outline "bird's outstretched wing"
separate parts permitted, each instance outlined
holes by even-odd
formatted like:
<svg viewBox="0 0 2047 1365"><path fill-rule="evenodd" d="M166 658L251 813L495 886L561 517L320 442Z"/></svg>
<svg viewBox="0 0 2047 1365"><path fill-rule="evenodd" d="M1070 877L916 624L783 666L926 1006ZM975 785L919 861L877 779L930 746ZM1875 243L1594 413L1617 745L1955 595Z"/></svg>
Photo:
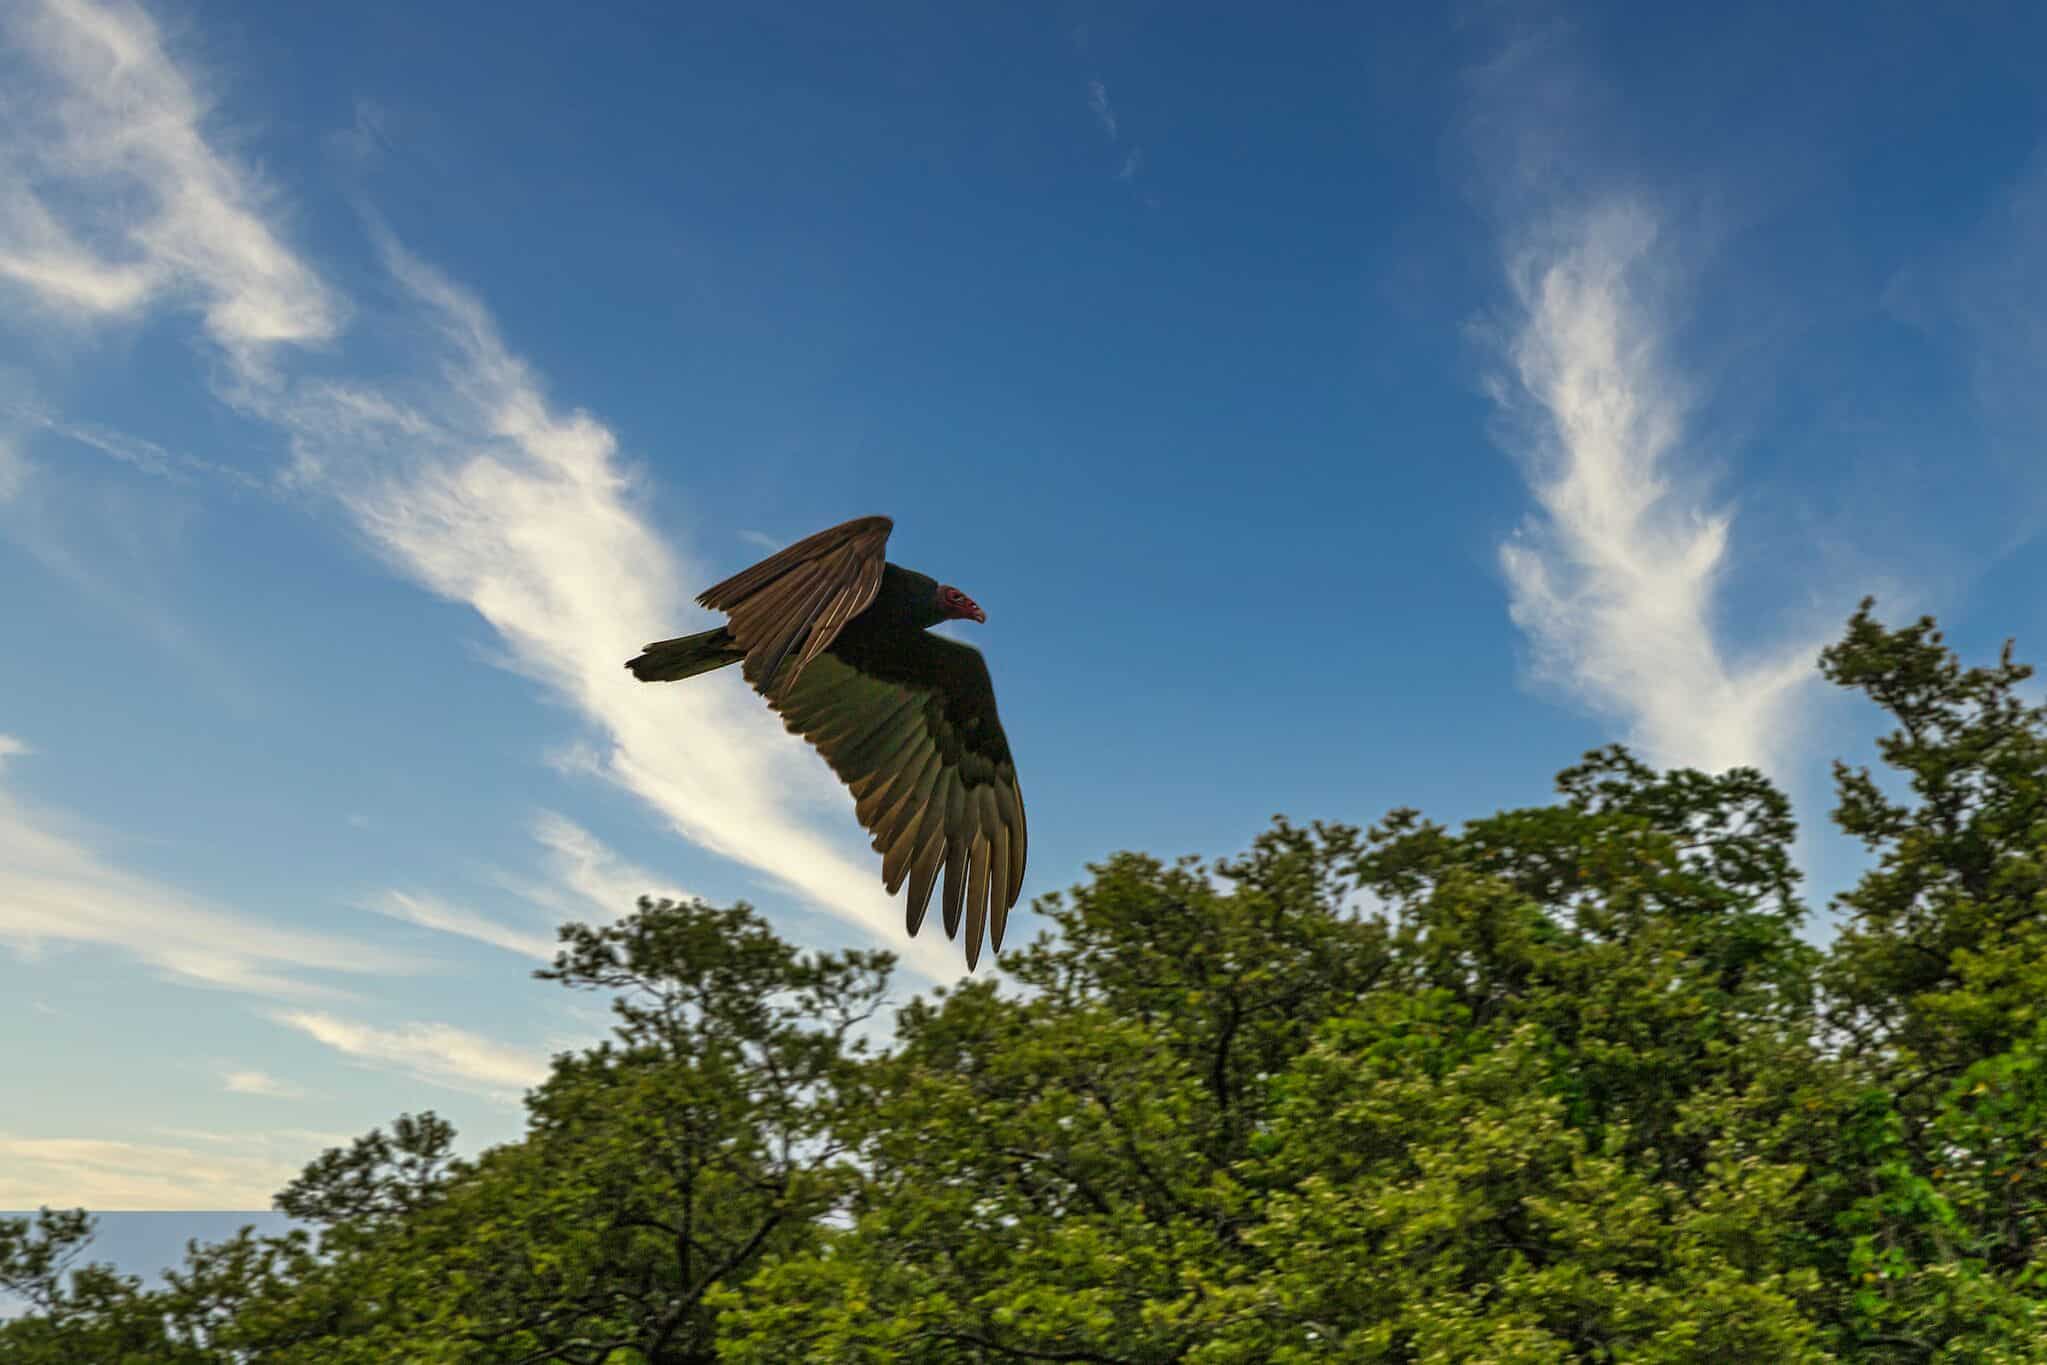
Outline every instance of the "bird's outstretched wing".
<svg viewBox="0 0 2047 1365"><path fill-rule="evenodd" d="M746 656L747 677L760 676L763 691L789 687L831 642L846 623L868 607L877 592L884 566L885 546L894 524L885 516L857 518L812 535L704 591L697 599L702 606L727 613L728 628ZM786 671L781 666L798 644L802 647Z"/></svg>
<svg viewBox="0 0 2047 1365"><path fill-rule="evenodd" d="M1023 803L1009 746L998 718L990 674L979 650L920 630L873 648L859 638L815 659L798 680L769 693L755 680L762 675L750 657L742 667L787 725L816 747L856 799L856 814L883 859L882 879L891 896L907 882L906 925L913 937L921 926L939 873L943 870L943 920L948 938L957 938L964 918L966 960L970 971L977 965L985 925L992 950L1000 950L1008 913L1020 895L1026 864L1027 836Z"/></svg>

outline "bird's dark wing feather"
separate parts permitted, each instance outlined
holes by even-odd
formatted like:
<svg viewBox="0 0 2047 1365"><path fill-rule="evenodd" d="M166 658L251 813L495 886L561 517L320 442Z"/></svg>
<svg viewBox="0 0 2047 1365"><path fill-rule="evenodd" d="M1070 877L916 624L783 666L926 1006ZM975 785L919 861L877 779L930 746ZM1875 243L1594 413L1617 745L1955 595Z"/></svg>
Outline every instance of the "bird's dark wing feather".
<svg viewBox="0 0 2047 1365"><path fill-rule="evenodd" d="M884 566L885 548L893 523L887 516L857 518L810 536L704 591L697 599L702 606L727 613L729 630L745 653L749 678L756 671L776 689L792 684L847 623L867 608L877 592ZM778 673L785 659L801 644L789 668Z"/></svg>
<svg viewBox="0 0 2047 1365"><path fill-rule="evenodd" d="M877 637L858 632L812 662L799 681L764 694L787 726L815 746L856 798L856 814L883 858L883 880L891 896L907 882L906 926L913 937L921 926L938 876L943 871L943 916L947 936L956 939L964 917L966 958L970 971L978 962L984 925L993 950L1000 950L1008 913L1019 897L1025 872L1027 837L1023 803L1009 746L997 716L992 681L980 651L922 630ZM743 666L750 682L760 675L751 658Z"/></svg>

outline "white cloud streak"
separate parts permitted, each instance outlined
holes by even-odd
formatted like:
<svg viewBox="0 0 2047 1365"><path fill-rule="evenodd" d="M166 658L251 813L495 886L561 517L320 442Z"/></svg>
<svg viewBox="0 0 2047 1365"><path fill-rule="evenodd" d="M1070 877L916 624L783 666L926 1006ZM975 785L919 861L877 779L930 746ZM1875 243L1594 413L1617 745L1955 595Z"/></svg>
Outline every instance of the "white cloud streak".
<svg viewBox="0 0 2047 1365"><path fill-rule="evenodd" d="M520 876L501 870L492 874L497 883L522 901L546 911L554 925L571 920L609 922L631 913L642 896L687 901L691 894L621 857L586 829L556 812L541 812L530 831L543 852L543 876ZM560 944L553 935L519 927L432 896L393 890L364 903L371 910L437 931L474 939L543 962L552 963Z"/></svg>
<svg viewBox="0 0 2047 1365"><path fill-rule="evenodd" d="M628 914L641 896L654 896L688 901L692 894L620 857L585 829L555 812L543 812L534 825L534 836L548 853L550 868L556 884L575 895L606 919ZM541 903L562 909L559 900L544 896L545 888L531 888L528 895L543 895Z"/></svg>
<svg viewBox="0 0 2047 1365"><path fill-rule="evenodd" d="M0 1208L84 1207L97 1211L166 1211L267 1208L274 1194L298 1175L303 1161L314 1154L318 1147L309 1141L294 1144L304 1155L292 1158L264 1143L259 1151L220 1151L216 1143L205 1147L86 1138L27 1138L0 1131Z"/></svg>
<svg viewBox="0 0 2047 1365"><path fill-rule="evenodd" d="M265 488L265 482L234 468L180 452L174 452L148 440L94 424L67 421L49 413L17 404L0 407L0 412L11 416L25 429L38 429L95 451L150 476L181 482L194 472L232 482L247 488Z"/></svg>
<svg viewBox="0 0 2047 1365"><path fill-rule="evenodd" d="M210 145L201 128L207 110L191 83L168 55L151 18L132 4L66 0L19 0L7 10L5 33L43 79L10 81L0 112L10 131L0 141L0 280L11 280L45 305L90 316L131 314L162 296L197 303L207 331L246 375L260 370L266 349L277 343L313 343L335 335L341 320L340 303L265 222L270 198L254 174Z"/></svg>
<svg viewBox="0 0 2047 1365"><path fill-rule="evenodd" d="M543 962L552 962L556 947L555 940L545 935L521 930L466 908L450 905L434 897L397 891L388 891L368 904L368 908L382 914L436 931L465 937Z"/></svg>
<svg viewBox="0 0 2047 1365"><path fill-rule="evenodd" d="M1520 463L1536 506L1499 552L1513 621L1526 633L1536 678L1624 727L1626 738L1652 762L1717 769L1752 763L1787 781L1793 773L1794 720L1815 679L1814 657L1825 635L1809 601L1775 647L1731 649L1719 619L1733 567L1733 507L1714 501L1688 420L1701 415L1711 375L1682 372L1670 361L1679 309L1719 215L1709 202L1680 215L1681 194L1658 195L1615 116L1624 110L1612 87L1578 56L1575 26L1551 17L1504 13L1487 18L1500 40L1490 57L1469 69L1457 122L1468 191L1497 228L1513 307L1503 326L1487 333L1498 345L1490 387L1501 413L1502 442Z"/></svg>
<svg viewBox="0 0 2047 1365"><path fill-rule="evenodd" d="M646 801L687 839L760 872L812 904L892 943L913 968L942 981L961 973L956 951L935 936L900 944L900 912L880 889L877 868L855 860L798 812L836 802L841 830L852 832L850 804L816 757L786 733L737 677L712 676L675 688L640 685L621 665L643 641L701 628L707 614L688 604L687 581L706 580L647 519L612 432L589 413L553 411L530 370L506 348L478 300L383 236L384 259L418 305L442 351L441 384L417 393L372 385L306 387L266 408L290 433L303 477L337 497L386 559L432 592L475 609L509 646L508 664L572 703L609 741L593 755L596 771ZM615 917L652 886L635 870L608 875L590 861L581 875ZM570 862L582 856L569 826L541 834Z"/></svg>
<svg viewBox="0 0 2047 1365"><path fill-rule="evenodd" d="M1100 79L1091 79L1088 88L1088 106L1107 136L1113 141L1119 137L1118 122L1105 85Z"/></svg>
<svg viewBox="0 0 2047 1365"><path fill-rule="evenodd" d="M59 817L0 788L0 941L29 956L55 945L86 945L117 950L180 982L280 998L346 998L347 992L307 978L308 973L394 974L417 970L412 960L336 936L288 929L208 904L119 867L63 828ZM26 752L17 740L0 746L0 754Z"/></svg>
<svg viewBox="0 0 2047 1365"><path fill-rule="evenodd" d="M241 1147L266 1147L287 1146L297 1150L348 1147L354 1139L354 1134L293 1127L286 1127L228 1132L165 1125L149 1129L153 1135L220 1146Z"/></svg>
<svg viewBox="0 0 2047 1365"><path fill-rule="evenodd" d="M420 1080L500 1100L516 1100L525 1089L538 1084L548 1073L548 1058L537 1052L505 1045L444 1023L417 1023L387 1029L313 1011L280 1011L276 1020L363 1064L401 1071Z"/></svg>
<svg viewBox="0 0 2047 1365"><path fill-rule="evenodd" d="M1730 661L1715 634L1713 605L1728 557L1731 516L1682 482L1679 467L1687 393L1661 357L1666 329L1656 305L1657 221L1640 203L1618 198L1566 219L1561 233L1510 250L1507 271L1521 313L1506 351L1512 381L1496 385L1495 397L1518 423L1517 445L1539 510L1500 551L1515 620L1532 642L1540 675L1631 726L1631 738L1656 762L1718 770L1745 763L1777 770L1796 706L1813 674L1814 645L1805 641L1740 661Z"/></svg>
<svg viewBox="0 0 2047 1365"><path fill-rule="evenodd" d="M230 1093L276 1098L292 1099L303 1098L307 1093L303 1087L276 1079L259 1070L236 1070L225 1073L222 1077L223 1086Z"/></svg>
<svg viewBox="0 0 2047 1365"><path fill-rule="evenodd" d="M569 702L605 739L597 770L653 807L679 833L899 949L909 967L941 981L961 974L956 950L932 933L903 944L900 909L884 894L843 790L736 678L719 676L659 688L636 683L621 664L642 642L702 627L684 584L712 580L649 521L611 431L592 414L551 408L537 379L504 344L482 304L378 230L379 245L423 346L439 363L439 383L414 377L324 383L292 378L276 343L323 343L341 333L344 305L265 220L272 199L251 172L214 148L201 125L207 109L143 12L126 3L25 0L3 22L36 78L9 86L0 140L1 275L49 306L101 316L132 314L157 303L197 299L207 331L235 364L224 399L286 431L293 455L285 486L332 495L389 563L431 592L475 609L506 642L509 664Z"/></svg>

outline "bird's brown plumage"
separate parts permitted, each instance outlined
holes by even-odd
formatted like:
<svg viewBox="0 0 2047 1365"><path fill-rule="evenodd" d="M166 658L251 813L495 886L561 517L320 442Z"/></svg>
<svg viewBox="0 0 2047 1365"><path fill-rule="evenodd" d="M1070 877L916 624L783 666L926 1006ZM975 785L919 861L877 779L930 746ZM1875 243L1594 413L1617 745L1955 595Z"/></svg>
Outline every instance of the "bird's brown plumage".
<svg viewBox="0 0 2047 1365"><path fill-rule="evenodd" d="M1012 757L996 711L992 681L980 651L926 631L935 620L936 581L884 562L890 519L867 516L818 533L706 590L698 601L728 614L730 643L720 644L721 631L655 645L628 666L648 680L687 675L739 656L744 675L791 729L812 744L851 791L892 896L907 883L906 928L915 936L940 885L943 922L949 939L964 931L968 969L976 967L984 936L999 951L1009 911L1020 896L1027 858L1026 817ZM689 656L679 665L651 652L665 649Z"/></svg>
<svg viewBox="0 0 2047 1365"><path fill-rule="evenodd" d="M746 654L750 681L757 668L762 688L790 684L833 640L846 623L865 610L873 600L883 575L885 545L894 525L890 518L875 516L855 519L812 535L706 590L696 600L707 608L727 612L728 628ZM778 676L779 666L800 641L803 648L786 672Z"/></svg>

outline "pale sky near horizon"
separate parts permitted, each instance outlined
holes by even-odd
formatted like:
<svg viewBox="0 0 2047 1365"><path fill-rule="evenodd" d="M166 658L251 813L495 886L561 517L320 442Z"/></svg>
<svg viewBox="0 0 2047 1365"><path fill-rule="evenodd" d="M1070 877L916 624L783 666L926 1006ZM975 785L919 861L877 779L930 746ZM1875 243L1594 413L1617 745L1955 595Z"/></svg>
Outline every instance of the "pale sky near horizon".
<svg viewBox="0 0 2047 1365"><path fill-rule="evenodd" d="M2041 420L2047 417L2047 80L2034 71L2047 17L2036 7L1473 5L1431 10L1108 3L518 7L363 0L284 6L5 0L0 12L0 1094L0 1207L258 1208L313 1155L403 1111L440 1110L476 1145L517 1135L520 1090L605 1029L602 1001L531 980L561 921L614 919L644 893L748 900L798 944L897 950L901 997L959 975L959 950L934 929L908 942L842 789L731 675L649 689L619 666L642 642L710 624L691 596L771 548L856 514L893 515L892 558L964 587L990 622L946 628L988 654L1031 815L1030 896L1070 885L1111 852L1233 854L1275 814L1366 823L1402 804L1449 822L1547 798L1552 773L1613 738L1664 764L1760 764L1797 799L1816 912L1859 864L1827 825L1829 758L1868 761L1874 714L1819 682L1812 661L1866 592L1889 620L1934 611L1964 653L2047 659Z"/></svg>

